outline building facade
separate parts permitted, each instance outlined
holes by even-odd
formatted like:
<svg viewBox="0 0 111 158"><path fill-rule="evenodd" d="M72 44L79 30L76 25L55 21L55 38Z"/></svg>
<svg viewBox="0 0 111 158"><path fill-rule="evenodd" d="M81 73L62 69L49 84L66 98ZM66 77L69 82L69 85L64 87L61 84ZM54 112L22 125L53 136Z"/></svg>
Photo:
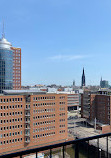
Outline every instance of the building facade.
<svg viewBox="0 0 111 158"><path fill-rule="evenodd" d="M11 48L13 51L13 89L21 89L21 48L19 48L11 47Z"/></svg>
<svg viewBox="0 0 111 158"><path fill-rule="evenodd" d="M104 80L103 81L101 77L100 86L102 88L109 88L109 84L108 81Z"/></svg>
<svg viewBox="0 0 111 158"><path fill-rule="evenodd" d="M2 96L0 96L0 154L2 154L5 152L10 152L13 148L13 152L16 152L18 150L23 150L29 148L31 148L54 143L67 140L67 94L53 94L41 92L39 93L32 92L34 93L23 92L17 93L14 92L13 94L9 92Z"/></svg>
<svg viewBox="0 0 111 158"><path fill-rule="evenodd" d="M68 101L67 99L68 111L80 110L79 109L79 93L67 93L67 97Z"/></svg>
<svg viewBox="0 0 111 158"><path fill-rule="evenodd" d="M81 116L88 119L90 121L94 122L95 118L96 118L97 123L106 124L110 125L111 120L110 116L111 112L111 92L105 91L106 90L101 90L97 92L93 92L86 90L88 91L84 91L83 95L82 93L81 106Z"/></svg>
<svg viewBox="0 0 111 158"><path fill-rule="evenodd" d="M4 38L0 39L0 93L2 93L2 90L5 89L12 89L13 87L13 52L11 48L11 43L10 43L3 37Z"/></svg>
<svg viewBox="0 0 111 158"><path fill-rule="evenodd" d="M7 41L4 37L3 35L2 38L0 40L0 93L3 93L3 90L12 89L20 89L21 87L21 50L20 48L16 48L12 47L11 43Z"/></svg>

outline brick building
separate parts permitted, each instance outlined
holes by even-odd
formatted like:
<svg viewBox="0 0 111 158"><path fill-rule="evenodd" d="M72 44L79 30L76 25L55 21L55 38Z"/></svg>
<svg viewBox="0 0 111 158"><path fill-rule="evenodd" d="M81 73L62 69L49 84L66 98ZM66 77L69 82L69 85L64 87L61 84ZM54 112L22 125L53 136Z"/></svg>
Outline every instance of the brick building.
<svg viewBox="0 0 111 158"><path fill-rule="evenodd" d="M81 102L81 116L88 119L90 121L94 122L94 121L96 117L97 123L106 124L108 124L109 126L110 122L110 114L111 110L110 112L111 106L111 91L109 90L100 90L96 92L92 92L88 90L85 90L83 94L82 93Z"/></svg>
<svg viewBox="0 0 111 158"><path fill-rule="evenodd" d="M13 51L13 89L21 89L21 48L19 48L11 47L11 48Z"/></svg>
<svg viewBox="0 0 111 158"><path fill-rule="evenodd" d="M44 145L49 144L55 143L59 141L66 141L67 137L67 94L61 94L51 93L39 92L28 90L4 90L4 95L0 96L0 153L2 154L5 152L11 152L13 148L13 152L16 152L18 150L23 150L27 148L31 148Z"/></svg>

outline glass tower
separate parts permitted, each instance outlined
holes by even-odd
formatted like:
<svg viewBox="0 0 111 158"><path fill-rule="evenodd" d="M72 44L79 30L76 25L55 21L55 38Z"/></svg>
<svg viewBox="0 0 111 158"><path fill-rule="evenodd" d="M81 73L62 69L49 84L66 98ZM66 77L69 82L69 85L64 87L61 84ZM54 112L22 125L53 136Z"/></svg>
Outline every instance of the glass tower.
<svg viewBox="0 0 111 158"><path fill-rule="evenodd" d="M0 40L0 93L4 92L2 91L8 89L13 89L13 50L11 48L12 44L11 46L11 43L7 41L3 36Z"/></svg>

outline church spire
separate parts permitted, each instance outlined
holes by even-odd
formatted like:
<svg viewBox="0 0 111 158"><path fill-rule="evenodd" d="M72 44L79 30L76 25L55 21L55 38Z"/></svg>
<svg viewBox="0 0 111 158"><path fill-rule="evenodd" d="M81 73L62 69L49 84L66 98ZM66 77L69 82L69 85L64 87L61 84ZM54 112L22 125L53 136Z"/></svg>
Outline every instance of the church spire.
<svg viewBox="0 0 111 158"><path fill-rule="evenodd" d="M84 87L85 85L85 77L84 66L83 68L82 79L81 86Z"/></svg>
<svg viewBox="0 0 111 158"><path fill-rule="evenodd" d="M100 86L101 88L102 86L102 77L101 75Z"/></svg>

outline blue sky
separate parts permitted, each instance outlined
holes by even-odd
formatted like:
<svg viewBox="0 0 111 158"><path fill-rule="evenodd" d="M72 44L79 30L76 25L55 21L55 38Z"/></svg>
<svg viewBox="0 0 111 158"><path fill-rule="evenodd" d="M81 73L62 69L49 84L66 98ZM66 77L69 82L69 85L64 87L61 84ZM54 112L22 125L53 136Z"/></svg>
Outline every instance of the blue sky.
<svg viewBox="0 0 111 158"><path fill-rule="evenodd" d="M111 0L18 0L0 0L0 33L2 33L2 22L4 19L5 25L5 35L6 39L11 42L13 46L17 47L21 47L22 51L22 85L46 84L53 84L53 83L65 85L71 85L74 78L76 85L81 85L81 78L83 65L85 69L86 80L86 84L98 85L100 80L101 76L105 79L111 84Z"/></svg>

